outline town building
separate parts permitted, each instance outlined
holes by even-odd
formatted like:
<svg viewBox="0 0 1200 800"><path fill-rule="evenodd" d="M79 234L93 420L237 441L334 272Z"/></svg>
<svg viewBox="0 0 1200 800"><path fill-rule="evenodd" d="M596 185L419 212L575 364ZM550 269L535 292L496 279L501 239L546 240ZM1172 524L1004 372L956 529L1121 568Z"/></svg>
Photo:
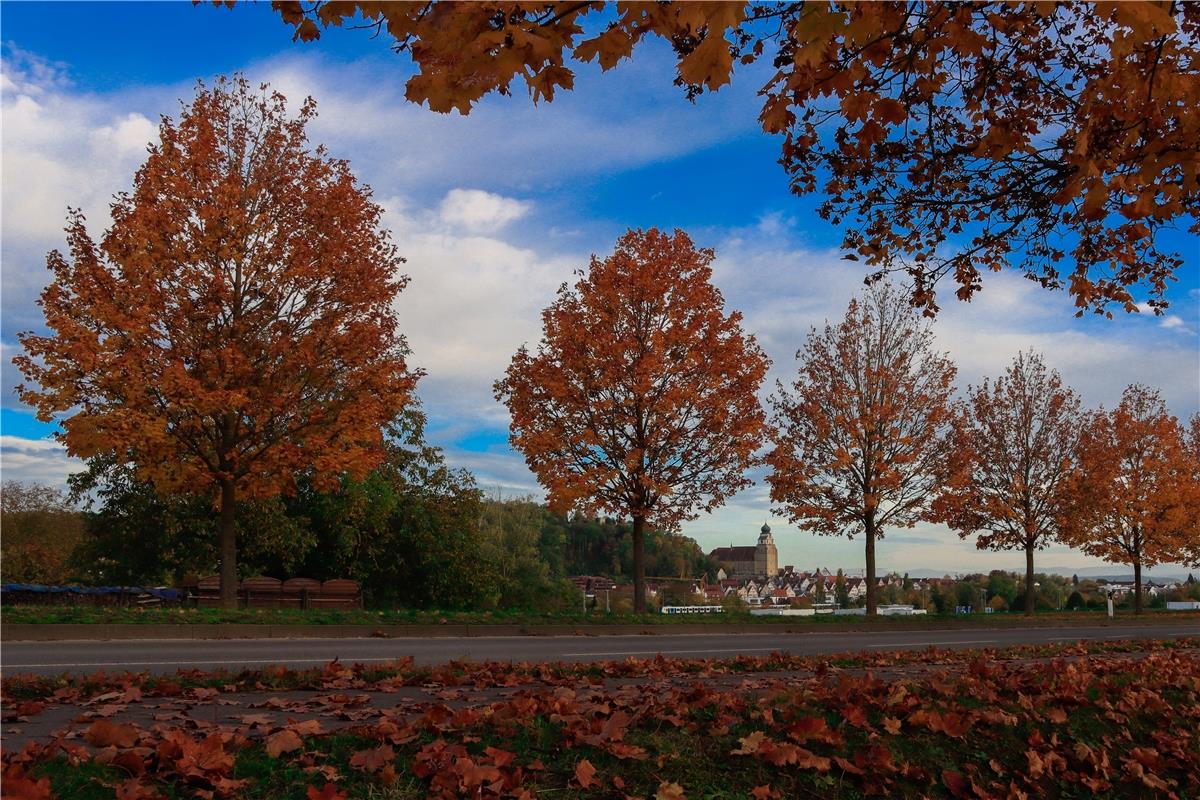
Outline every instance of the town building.
<svg viewBox="0 0 1200 800"><path fill-rule="evenodd" d="M778 563L778 554L769 525L764 523L761 529L757 544L753 546L735 546L716 548L709 555L721 565L722 574L719 578L739 579L757 577L768 578L776 576L779 572Z"/></svg>

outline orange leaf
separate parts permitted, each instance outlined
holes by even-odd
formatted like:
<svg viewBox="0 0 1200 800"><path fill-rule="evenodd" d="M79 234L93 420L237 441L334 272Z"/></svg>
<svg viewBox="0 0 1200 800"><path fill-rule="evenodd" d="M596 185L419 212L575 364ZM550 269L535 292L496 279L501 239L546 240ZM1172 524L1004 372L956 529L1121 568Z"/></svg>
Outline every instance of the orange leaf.
<svg viewBox="0 0 1200 800"><path fill-rule="evenodd" d="M762 743L765 738L765 734L761 731L755 731L747 736L740 738L741 747L732 751L732 754L739 755L750 755L758 752Z"/></svg>
<svg viewBox="0 0 1200 800"><path fill-rule="evenodd" d="M686 800L686 797L681 786L677 783L664 781L661 782L655 795L655 800Z"/></svg>
<svg viewBox="0 0 1200 800"><path fill-rule="evenodd" d="M51 785L49 779L45 778L36 780L20 775L6 775L3 780L2 792L3 800L52 800Z"/></svg>
<svg viewBox="0 0 1200 800"><path fill-rule="evenodd" d="M131 725L114 723L106 719L101 719L93 723L84 733L84 740L95 747L106 747L110 746L123 747L132 747L138 739L138 730Z"/></svg>
<svg viewBox="0 0 1200 800"><path fill-rule="evenodd" d="M347 795L338 789L334 783L326 783L319 791L312 785L307 788L307 794L308 800L346 800Z"/></svg>
<svg viewBox="0 0 1200 800"><path fill-rule="evenodd" d="M289 729L284 729L268 736L265 745L267 754L274 759L283 753L300 749L302 746L302 740L295 732Z"/></svg>
<svg viewBox="0 0 1200 800"><path fill-rule="evenodd" d="M879 121L892 124L898 124L904 121L907 117L907 113L903 104L896 100L889 98L882 98L877 100L873 107L874 117Z"/></svg>
<svg viewBox="0 0 1200 800"><path fill-rule="evenodd" d="M356 752L349 761L351 767L369 772L378 772L391 762L396 757L393 748L386 744L373 749Z"/></svg>
<svg viewBox="0 0 1200 800"><path fill-rule="evenodd" d="M301 722L289 722L287 727L298 735L303 736L318 735L324 732L320 721L316 719L309 719Z"/></svg>
<svg viewBox="0 0 1200 800"><path fill-rule="evenodd" d="M115 800L156 800L162 796L153 788L142 783L136 778L132 778L119 785L115 789ZM6 786L4 796L5 800L9 797Z"/></svg>
<svg viewBox="0 0 1200 800"><path fill-rule="evenodd" d="M971 793L970 783L962 773L954 770L947 769L942 771L942 782L953 796L957 798L962 798L969 797Z"/></svg>
<svg viewBox="0 0 1200 800"><path fill-rule="evenodd" d="M575 770L575 778L578 782L581 788L586 789L599 783L595 778L596 772L595 767L586 759L582 759L577 764Z"/></svg>
<svg viewBox="0 0 1200 800"><path fill-rule="evenodd" d="M515 754L509 751L489 746L485 748L484 753L490 757L496 767L503 768L513 761Z"/></svg>

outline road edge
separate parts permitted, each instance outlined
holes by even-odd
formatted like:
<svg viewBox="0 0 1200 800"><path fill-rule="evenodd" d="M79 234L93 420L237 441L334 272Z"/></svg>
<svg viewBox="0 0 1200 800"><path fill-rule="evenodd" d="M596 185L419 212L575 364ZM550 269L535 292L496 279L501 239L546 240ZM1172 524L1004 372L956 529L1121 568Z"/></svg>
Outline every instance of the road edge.
<svg viewBox="0 0 1200 800"><path fill-rule="evenodd" d="M829 623L781 622L743 624L677 623L668 625L464 624L429 625L293 624L68 624L32 623L0 624L0 642L155 640L414 638L513 636L575 636L586 637L643 635L647 636L712 634L881 632L958 630L969 631L1003 630L1013 628L1089 628L1136 624L1151 628L1162 625L1176 625L1189 619L1156 616L1137 619L1129 617L1069 620L992 620L985 624L968 620L927 622L893 620L871 623Z"/></svg>

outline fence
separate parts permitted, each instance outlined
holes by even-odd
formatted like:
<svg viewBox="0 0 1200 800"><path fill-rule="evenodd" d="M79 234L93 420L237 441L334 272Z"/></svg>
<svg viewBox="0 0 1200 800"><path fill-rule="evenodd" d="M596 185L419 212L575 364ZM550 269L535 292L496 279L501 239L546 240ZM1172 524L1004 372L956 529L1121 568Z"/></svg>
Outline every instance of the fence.
<svg viewBox="0 0 1200 800"><path fill-rule="evenodd" d="M291 608L310 609L333 608L362 608L362 597L358 584L353 580L333 579L322 582L307 578L291 578L285 581L265 576L253 576L238 583L237 590L238 607L247 608ZM194 589L189 589L188 601L199 607L216 607L221 605L219 576L213 575L199 580Z"/></svg>

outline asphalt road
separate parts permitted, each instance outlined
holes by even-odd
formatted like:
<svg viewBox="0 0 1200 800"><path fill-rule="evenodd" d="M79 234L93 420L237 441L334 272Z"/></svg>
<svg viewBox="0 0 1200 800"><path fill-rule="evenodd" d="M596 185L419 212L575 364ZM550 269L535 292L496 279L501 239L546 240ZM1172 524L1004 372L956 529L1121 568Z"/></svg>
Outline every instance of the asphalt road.
<svg viewBox="0 0 1200 800"><path fill-rule="evenodd" d="M5 675L28 673L48 674L129 671L169 673L182 668L205 669L259 667L272 663L307 668L339 658L344 663L380 663L409 655L422 665L462 659L522 662L620 660L629 657L649 658L658 655L685 658L732 657L739 654L763 655L777 650L800 655L863 650L999 647L1016 644L1200 636L1200 622L1146 625L1128 624L1107 627L1004 629L989 628L928 631L891 631L612 636L583 636L357 639L184 640L71 641L3 643L0 647L0 667Z"/></svg>

